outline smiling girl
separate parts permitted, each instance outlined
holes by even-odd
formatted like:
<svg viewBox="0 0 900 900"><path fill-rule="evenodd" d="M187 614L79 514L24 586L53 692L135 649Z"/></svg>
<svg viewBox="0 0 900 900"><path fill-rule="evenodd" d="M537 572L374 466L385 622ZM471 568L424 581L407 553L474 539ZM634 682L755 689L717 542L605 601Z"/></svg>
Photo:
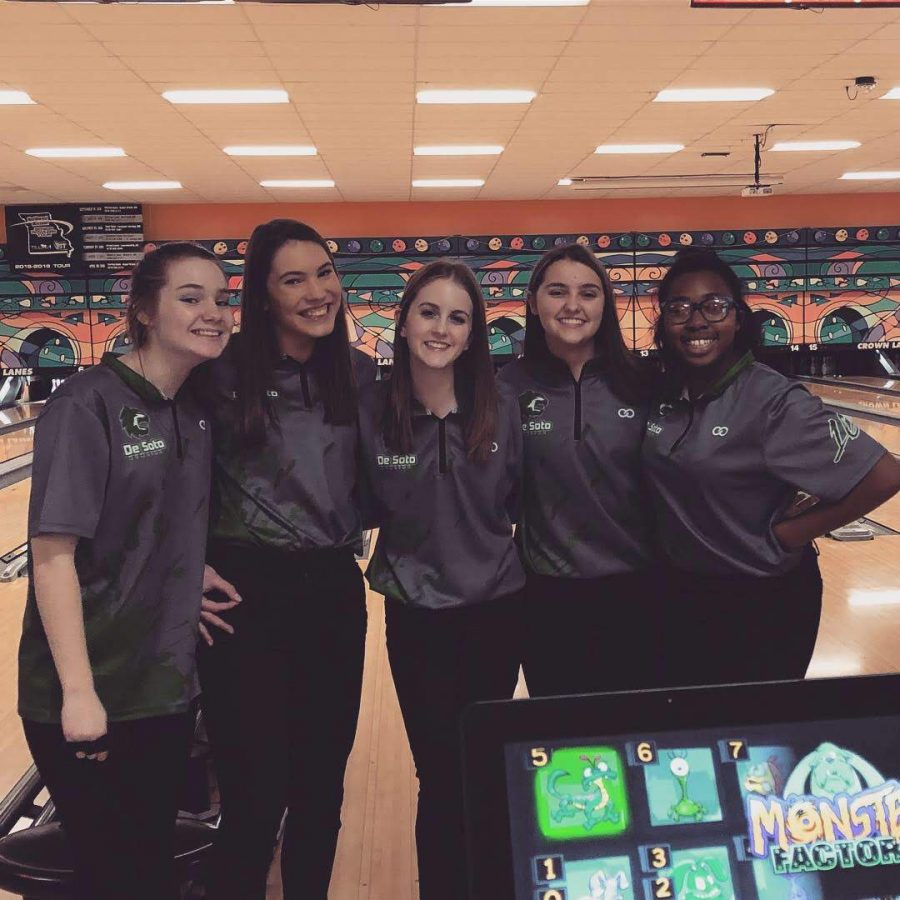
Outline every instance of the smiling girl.
<svg viewBox="0 0 900 900"><path fill-rule="evenodd" d="M515 635L524 578L512 537L521 454L521 433L514 401L497 395L489 351L484 301L474 276L463 263L439 259L416 272L407 284L397 317L392 377L363 391L360 414L363 458L380 536L366 575L372 588L385 596L388 655L420 783L416 836L421 900L459 900L467 895L461 777L458 740L459 718L464 708L477 700L511 698L517 679L518 649Z"/></svg>
<svg viewBox="0 0 900 900"><path fill-rule="evenodd" d="M78 900L121 900L125 884L129 898L171 900L179 896L174 873L174 826L193 722L190 707L197 694L195 651L203 579L210 485L210 436L204 411L185 382L194 367L221 354L233 326L225 277L213 254L194 244L172 243L147 254L134 270L126 318L133 349L120 358L107 352L100 365L71 377L50 398L36 425L29 521L31 577L19 656L19 708L31 752L54 802L73 853Z"/></svg>
<svg viewBox="0 0 900 900"><path fill-rule="evenodd" d="M365 593L354 551L360 540L360 516L356 503L357 445L355 368L362 377L374 377L374 362L350 349L341 283L326 242L311 226L281 218L255 228L245 256L241 330L213 368L216 508L211 522L210 565L237 587L244 601L236 607L207 613L207 622L225 629L213 642L208 631L199 656L203 710L213 750L220 790L222 819L210 866L209 897L262 900L279 827L287 808L281 863L285 896L325 900L339 831L344 772L358 718L366 625Z"/></svg>
<svg viewBox="0 0 900 900"><path fill-rule="evenodd" d="M525 675L530 695L538 696L633 688L661 684L656 586L650 524L642 491L639 456L647 405L640 371L626 349L619 324L612 287L607 272L590 251L578 244L554 249L543 255L533 270L528 288L524 357L503 367L499 380L518 397L525 448L523 514L517 537L527 571ZM559 635L547 633L551 622L566 630L567 652L551 651Z"/></svg>
<svg viewBox="0 0 900 900"><path fill-rule="evenodd" d="M666 368L663 394L649 416L643 454L663 551L669 562L667 586L671 588L668 675L670 684L718 683L804 677L814 649L821 609L822 583L812 540L867 513L900 490L900 464L854 423L807 392L805 388L753 359L756 332L740 281L727 264L710 250L680 253L659 287L660 316L655 330ZM789 516L798 490L814 495L820 502L798 515Z"/></svg>

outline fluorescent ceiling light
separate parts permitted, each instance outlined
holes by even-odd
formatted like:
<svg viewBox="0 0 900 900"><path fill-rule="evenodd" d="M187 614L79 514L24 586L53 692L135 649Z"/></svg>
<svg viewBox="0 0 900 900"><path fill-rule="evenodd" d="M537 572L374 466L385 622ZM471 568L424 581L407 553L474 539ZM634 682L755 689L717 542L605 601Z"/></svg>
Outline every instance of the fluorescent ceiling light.
<svg viewBox="0 0 900 900"><path fill-rule="evenodd" d="M880 99L885 100L900 100L900 87L896 87L889 90L887 94L883 95Z"/></svg>
<svg viewBox="0 0 900 900"><path fill-rule="evenodd" d="M232 156L273 157L313 156L317 155L317 147L305 145L274 145L272 146L231 146L223 148L225 153Z"/></svg>
<svg viewBox="0 0 900 900"><path fill-rule="evenodd" d="M654 102L744 102L757 101L773 95L775 90L762 88L703 88L699 89L668 89L660 91L654 99Z"/></svg>
<svg viewBox="0 0 900 900"><path fill-rule="evenodd" d="M417 102L421 104L515 104L530 103L536 95L535 91L523 90L490 89L480 90L458 89L448 90L428 90L417 91Z"/></svg>
<svg viewBox="0 0 900 900"><path fill-rule="evenodd" d="M468 188L480 187L484 185L484 180L480 179L418 179L412 181L412 186L418 188L457 188L470 187Z"/></svg>
<svg viewBox="0 0 900 900"><path fill-rule="evenodd" d="M504 147L493 145L452 145L448 146L423 146L414 148L414 155L419 156L464 156L497 155L503 152Z"/></svg>
<svg viewBox="0 0 900 900"><path fill-rule="evenodd" d="M573 182L571 178L560 178L557 183L558 186L570 186Z"/></svg>
<svg viewBox="0 0 900 900"><path fill-rule="evenodd" d="M269 188L331 188L335 187L335 181L327 179L273 179L260 181L261 186Z"/></svg>
<svg viewBox="0 0 900 900"><path fill-rule="evenodd" d="M602 145L597 147L595 153L602 155L651 154L668 154L682 151L685 145L677 144L669 144L661 143L659 144L610 144Z"/></svg>
<svg viewBox="0 0 900 900"><path fill-rule="evenodd" d="M166 91L162 95L165 99L174 104L259 104L288 103L289 99L287 92L281 89L254 89L220 90L180 90Z"/></svg>
<svg viewBox="0 0 900 900"><path fill-rule="evenodd" d="M12 90L0 90L0 105L31 105L36 102L25 92Z"/></svg>
<svg viewBox="0 0 900 900"><path fill-rule="evenodd" d="M114 147L50 147L48 148L31 148L24 151L28 155L40 158L101 158L122 157L127 156L122 148Z"/></svg>
<svg viewBox="0 0 900 900"><path fill-rule="evenodd" d="M112 190L124 191L131 190L176 190L182 188L182 184L177 181L111 181L103 184L103 187Z"/></svg>
<svg viewBox="0 0 900 900"><path fill-rule="evenodd" d="M748 174L700 175L621 176L577 176L571 179L576 190L619 190L685 188L746 187L754 184L754 175ZM775 185L783 183L782 175L761 174L760 182L765 185Z"/></svg>
<svg viewBox="0 0 900 900"><path fill-rule="evenodd" d="M861 142L850 140L835 140L833 141L801 141L779 142L770 148L770 152L807 152L836 151L854 149L861 146Z"/></svg>
<svg viewBox="0 0 900 900"><path fill-rule="evenodd" d="M900 171L870 171L868 172L848 172L843 174L840 180L889 180L900 179Z"/></svg>

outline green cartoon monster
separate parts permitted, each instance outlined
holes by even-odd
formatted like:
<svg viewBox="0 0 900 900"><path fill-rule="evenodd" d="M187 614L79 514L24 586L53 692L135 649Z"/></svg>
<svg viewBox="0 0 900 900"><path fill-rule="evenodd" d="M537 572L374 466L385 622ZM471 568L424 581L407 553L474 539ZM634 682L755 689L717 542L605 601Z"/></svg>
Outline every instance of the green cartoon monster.
<svg viewBox="0 0 900 900"><path fill-rule="evenodd" d="M690 770L690 766L687 759L683 755L676 754L672 758L669 768L678 783L681 794L679 801L669 810L669 815L675 823L685 820L701 821L706 813L705 807L689 798L687 790L687 781Z"/></svg>
<svg viewBox="0 0 900 900"><path fill-rule="evenodd" d="M592 759L586 756L580 756L588 764L582 773L581 792L561 792L557 786L560 779L570 777L570 773L562 769L552 772L547 782L547 792L558 800L558 808L552 815L557 822L582 814L584 818L584 829L589 830L602 821L619 822L620 816L606 786L606 780L617 779L617 774L598 756Z"/></svg>
<svg viewBox="0 0 900 900"><path fill-rule="evenodd" d="M852 751L845 750L831 743L825 742L801 760L791 774L785 786L784 797L807 795L830 799L841 793L852 794L859 793L864 787L873 787L884 783L884 779L874 767Z"/></svg>

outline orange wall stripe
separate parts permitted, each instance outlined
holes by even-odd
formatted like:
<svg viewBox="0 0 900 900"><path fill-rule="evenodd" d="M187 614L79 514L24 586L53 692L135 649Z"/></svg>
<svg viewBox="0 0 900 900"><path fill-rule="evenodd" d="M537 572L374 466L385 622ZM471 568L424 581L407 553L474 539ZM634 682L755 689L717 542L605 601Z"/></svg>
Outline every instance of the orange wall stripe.
<svg viewBox="0 0 900 900"><path fill-rule="evenodd" d="M215 204L148 204L144 206L145 240L235 238L248 237L255 225L276 217L297 218L314 226L326 236L341 236L560 233L599 231L728 230L750 228L820 227L900 222L900 193L863 193L859 194L777 196L769 198L712 197L569 200L440 202ZM0 215L0 243L6 240L4 220Z"/></svg>

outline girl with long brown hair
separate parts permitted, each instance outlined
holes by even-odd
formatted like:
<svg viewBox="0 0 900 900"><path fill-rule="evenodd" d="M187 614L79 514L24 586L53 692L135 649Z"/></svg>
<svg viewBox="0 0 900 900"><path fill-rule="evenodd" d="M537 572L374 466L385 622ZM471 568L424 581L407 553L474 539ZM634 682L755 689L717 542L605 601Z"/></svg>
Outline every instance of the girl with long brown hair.
<svg viewBox="0 0 900 900"><path fill-rule="evenodd" d="M612 286L606 269L587 248L576 244L548 250L536 264L528 286L525 355L504 367L498 379L518 397L524 441L523 513L517 536L527 574L524 673L531 696L629 689L662 684L654 554L640 468L640 450L647 410L648 378L624 345ZM569 649L565 654L552 651L560 629L566 630Z"/></svg>
<svg viewBox="0 0 900 900"><path fill-rule="evenodd" d="M357 453L355 370L363 378L373 374L374 363L350 348L341 284L328 244L312 227L282 218L255 228L246 252L241 328L211 372L215 397L214 446L216 502L210 528L209 564L237 587L244 602L219 614L225 631L199 654L203 709L215 760L221 797L222 819L211 865L209 896L218 900L262 900L279 827L287 809L281 862L285 896L322 900L326 897L340 824L344 772L358 719L366 626L365 591L354 553L360 539L360 515L356 503Z"/></svg>
<svg viewBox="0 0 900 900"><path fill-rule="evenodd" d="M489 351L484 300L473 274L463 263L439 259L416 272L407 285L397 318L392 377L363 391L360 415L363 458L375 521L381 526L378 542L366 575L373 589L385 595L388 655L420 783L416 834L421 900L459 900L466 895L464 830L458 740L459 716L473 701L511 697L515 687L519 656L515 636L524 577L512 538L521 455L521 430L515 402L497 393Z"/></svg>

